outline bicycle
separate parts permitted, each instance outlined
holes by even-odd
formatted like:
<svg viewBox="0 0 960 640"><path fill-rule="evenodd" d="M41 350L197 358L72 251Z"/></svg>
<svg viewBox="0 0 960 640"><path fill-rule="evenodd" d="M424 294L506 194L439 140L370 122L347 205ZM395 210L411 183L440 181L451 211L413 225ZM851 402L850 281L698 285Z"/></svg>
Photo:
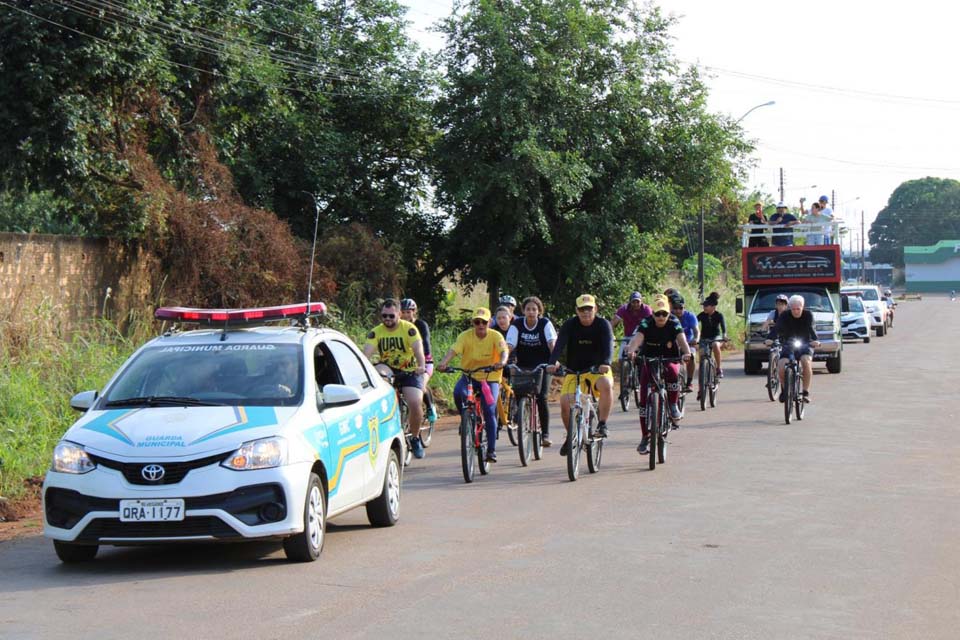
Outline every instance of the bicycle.
<svg viewBox="0 0 960 640"><path fill-rule="evenodd" d="M797 419L802 421L806 402L802 395L802 371L800 359L795 353L806 345L800 340L794 340L787 354L788 360L784 368L784 379L783 383L785 395L784 402L784 415L785 423L789 425L791 421L791 413L795 413Z"/></svg>
<svg viewBox="0 0 960 640"><path fill-rule="evenodd" d="M699 343L700 359L698 390L698 399L700 403L701 410L705 412L708 396L710 408L716 407L719 382L717 375L717 368L712 351L712 343L717 342L722 343L728 341L724 338L717 338L713 339L701 339Z"/></svg>
<svg viewBox="0 0 960 640"><path fill-rule="evenodd" d="M463 476L466 483L472 483L478 468L482 476L488 474L490 464L487 460L487 450L488 444L481 400L474 392L472 374L480 372L488 373L497 370L493 367L483 367L470 370L449 366L443 372L463 374L468 380L459 430L462 468Z"/></svg>
<svg viewBox="0 0 960 640"><path fill-rule="evenodd" d="M404 460L404 466L408 466L413 459L412 444L413 436L411 432L409 417L409 407L403 396L402 389L397 383L396 372L390 367L383 363L376 363L375 368L381 377L394 387L396 395L402 428L405 438L406 446ZM428 421L425 410L419 435L424 448L428 447L432 440L433 424ZM429 390L424 392L425 397Z"/></svg>
<svg viewBox="0 0 960 640"><path fill-rule="evenodd" d="M573 371L561 366L558 370L558 375L576 375L576 383L574 395L574 401L570 409L566 441L567 447L567 470L570 481L575 481L579 478L581 454L585 446L587 450L587 460L590 473L595 473L599 470L602 458L603 438L596 438L593 430L598 418L597 410L593 402L592 392L584 395L581 388L581 378L585 373L599 374L599 367L592 367L584 371Z"/></svg>
<svg viewBox="0 0 960 640"><path fill-rule="evenodd" d="M770 346L768 358L767 381L766 385L770 401L776 401L778 398L779 387L778 364L781 352L781 346L779 340L774 340Z"/></svg>
<svg viewBox="0 0 960 640"><path fill-rule="evenodd" d="M543 380L543 371L547 365L542 364L530 370L524 370L515 365L507 365L512 372L513 390L516 400L516 412L515 416L517 424L516 433L521 466L528 466L531 456L535 460L540 460L542 456L542 436L537 405L538 396Z"/></svg>
<svg viewBox="0 0 960 640"><path fill-rule="evenodd" d="M498 418L498 427L507 429L508 435L511 445L518 446L517 438L515 432L517 426L514 422L516 410L516 398L511 385L505 376L500 384L496 410Z"/></svg>
<svg viewBox="0 0 960 640"><path fill-rule="evenodd" d="M620 384L620 394L619 398L621 407L624 412L629 411L630 405L630 393L632 392L634 397L635 405L639 407L640 403L639 382L639 374L633 361L629 358L621 357ZM621 340L621 352L625 351L626 347L629 342L630 338L625 338Z"/></svg>
<svg viewBox="0 0 960 640"><path fill-rule="evenodd" d="M657 463L663 464L666 460L666 437L672 426L676 425L676 421L669 417L668 406L668 394L667 385L663 377L663 364L668 363L683 363L682 358L658 356L654 357L644 357L643 361L649 372L649 381L647 385L646 406L642 409L646 414L646 422L648 434L649 460L649 470L655 470Z"/></svg>

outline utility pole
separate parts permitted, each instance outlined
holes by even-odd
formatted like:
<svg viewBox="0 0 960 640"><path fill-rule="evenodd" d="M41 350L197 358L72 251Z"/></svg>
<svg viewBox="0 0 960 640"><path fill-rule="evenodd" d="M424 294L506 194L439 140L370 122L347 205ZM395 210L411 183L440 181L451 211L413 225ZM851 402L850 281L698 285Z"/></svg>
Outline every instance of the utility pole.
<svg viewBox="0 0 960 640"><path fill-rule="evenodd" d="M699 296L697 304L703 301L704 293L704 246L705 242L704 237L704 209L701 203L699 210L699 224L698 228L699 240L698 272L699 288Z"/></svg>
<svg viewBox="0 0 960 640"><path fill-rule="evenodd" d="M864 218L864 213L862 209L861 214L861 278L860 283L866 283L865 272L865 251Z"/></svg>
<svg viewBox="0 0 960 640"><path fill-rule="evenodd" d="M828 205L833 209L835 209L836 205L836 198L835 189L831 191L831 201ZM837 215L835 211L834 213L835 217Z"/></svg>
<svg viewBox="0 0 960 640"><path fill-rule="evenodd" d="M784 171L781 166L779 173L780 177L779 184L780 201L785 203Z"/></svg>

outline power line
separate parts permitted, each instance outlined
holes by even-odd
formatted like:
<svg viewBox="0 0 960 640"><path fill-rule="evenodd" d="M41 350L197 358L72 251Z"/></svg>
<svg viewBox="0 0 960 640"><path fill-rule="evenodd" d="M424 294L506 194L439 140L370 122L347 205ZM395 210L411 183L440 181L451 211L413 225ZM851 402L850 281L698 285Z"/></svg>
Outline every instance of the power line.
<svg viewBox="0 0 960 640"><path fill-rule="evenodd" d="M790 150L780 148L763 143L758 143L758 146L766 148L770 150L819 160L851 165L882 168L889 169L898 169L916 171L929 171L960 172L960 168L930 167L900 165L885 163L877 163L831 158L826 156L811 154Z"/></svg>

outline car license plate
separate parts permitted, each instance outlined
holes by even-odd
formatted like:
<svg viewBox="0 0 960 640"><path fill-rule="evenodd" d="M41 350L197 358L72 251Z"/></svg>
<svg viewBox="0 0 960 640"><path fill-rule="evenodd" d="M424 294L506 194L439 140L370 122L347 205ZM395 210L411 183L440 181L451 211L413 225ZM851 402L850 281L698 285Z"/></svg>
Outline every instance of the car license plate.
<svg viewBox="0 0 960 640"><path fill-rule="evenodd" d="M185 513L184 499L152 499L150 500L120 500L120 521L126 522L183 521Z"/></svg>

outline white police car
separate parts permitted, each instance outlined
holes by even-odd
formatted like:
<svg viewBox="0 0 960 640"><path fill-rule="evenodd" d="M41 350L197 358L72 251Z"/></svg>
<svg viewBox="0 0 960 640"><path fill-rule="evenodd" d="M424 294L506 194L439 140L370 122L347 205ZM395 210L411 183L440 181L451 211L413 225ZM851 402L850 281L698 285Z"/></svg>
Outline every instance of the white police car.
<svg viewBox="0 0 960 640"><path fill-rule="evenodd" d="M57 444L43 490L44 529L62 562L92 560L100 545L131 545L185 541L234 541L254 539L281 539L289 560L314 561L323 549L326 519L363 504L373 526L392 526L399 517L404 446L395 392L379 375L350 339L339 332L310 326L309 317L324 311L322 303L243 310L157 309L157 319L208 324L210 328L162 334L137 350L107 384L102 393L87 391L74 396L70 405L85 412ZM287 318L288 327L250 326Z"/></svg>

